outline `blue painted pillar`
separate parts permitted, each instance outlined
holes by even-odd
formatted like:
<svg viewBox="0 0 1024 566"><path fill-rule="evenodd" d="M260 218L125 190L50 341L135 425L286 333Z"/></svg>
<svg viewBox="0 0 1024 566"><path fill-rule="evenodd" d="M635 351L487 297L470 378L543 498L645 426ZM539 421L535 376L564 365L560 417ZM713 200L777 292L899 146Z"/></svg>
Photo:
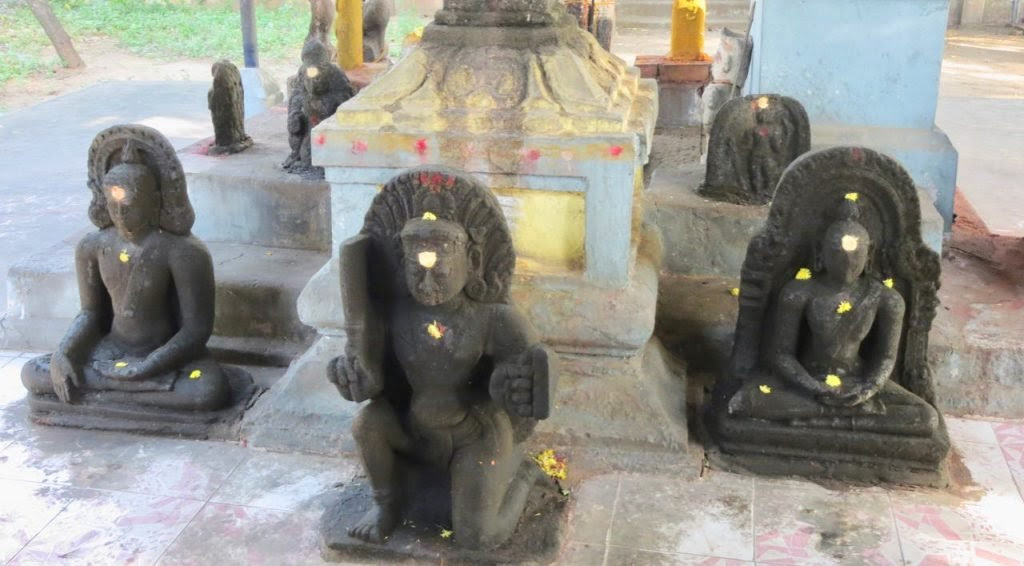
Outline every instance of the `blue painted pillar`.
<svg viewBox="0 0 1024 566"><path fill-rule="evenodd" d="M744 89L748 93L774 93L794 97L805 105L812 123L812 139L814 147L859 143L886 153L901 161L920 187L930 194L950 230L958 155L946 135L934 125L947 21L949 0L758 0L751 33L755 44L749 78Z"/></svg>

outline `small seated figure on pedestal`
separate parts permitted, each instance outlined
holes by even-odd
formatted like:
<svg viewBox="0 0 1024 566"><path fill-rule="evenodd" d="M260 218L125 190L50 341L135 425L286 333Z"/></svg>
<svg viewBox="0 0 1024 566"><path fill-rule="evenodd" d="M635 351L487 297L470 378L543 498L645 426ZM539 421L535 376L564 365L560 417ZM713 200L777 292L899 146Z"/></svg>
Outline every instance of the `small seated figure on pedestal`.
<svg viewBox="0 0 1024 566"><path fill-rule="evenodd" d="M289 79L289 93L287 126L291 153L281 166L290 173L323 178L323 169L313 166L311 160L311 131L322 121L332 116L340 105L355 95L355 91L344 72L332 62L327 47L314 36L306 40L301 54L302 64L296 76Z"/></svg>
<svg viewBox="0 0 1024 566"><path fill-rule="evenodd" d="M93 195L88 215L99 230L84 237L77 246L75 262L82 308L55 353L33 359L22 369L22 381L29 391L34 418L54 424L76 425L74 417L62 422L59 414L109 410L122 418L136 406L139 413L155 419L175 413L207 413L223 409L235 399L227 372L209 354L205 346L212 333L214 314L214 278L211 257L205 245L189 233L195 216L188 200L184 173L172 145L157 131L142 125L115 126L98 134L90 149L89 185ZM110 426L82 421L81 426L132 429L131 423ZM42 414L57 414L42 420Z"/></svg>
<svg viewBox="0 0 1024 566"><path fill-rule="evenodd" d="M718 383L708 418L711 432L725 460L746 469L771 474L815 475L857 480L941 484L944 480L942 464L949 447L943 422L931 400L932 392L926 357L927 334L937 301L938 259L920 240L920 221L915 188L895 162L863 148L833 148L796 161L780 185L767 229L751 243L743 272L741 307L730 375ZM860 186L839 185L873 169L884 173ZM885 190L873 183L888 174L894 182ZM799 195L792 187L800 185L820 193ZM817 185L814 181L821 174L836 176Z"/></svg>
<svg viewBox="0 0 1024 566"><path fill-rule="evenodd" d="M530 324L507 299L515 256L506 222L494 197L481 185L451 171L435 168L405 172L387 184L371 205L362 233L342 245L343 294L348 340L345 354L330 362L329 377L348 401L368 401L355 420L353 431L373 493L374 503L361 519L347 528L347 535L364 541L383 544L400 524L408 507L418 499L434 497L425 490L408 492L408 477L431 467L449 476L451 488L435 505L450 507L455 542L470 549L487 549L502 544L513 532L540 471L519 446L539 419L548 417L556 379L553 354L541 344Z"/></svg>
<svg viewBox="0 0 1024 566"><path fill-rule="evenodd" d="M209 150L209 155L235 154L253 146L253 140L245 131L244 90L240 73L236 66L228 60L221 60L214 63L212 67L213 84L208 93L208 105L211 115L215 133L214 143Z"/></svg>

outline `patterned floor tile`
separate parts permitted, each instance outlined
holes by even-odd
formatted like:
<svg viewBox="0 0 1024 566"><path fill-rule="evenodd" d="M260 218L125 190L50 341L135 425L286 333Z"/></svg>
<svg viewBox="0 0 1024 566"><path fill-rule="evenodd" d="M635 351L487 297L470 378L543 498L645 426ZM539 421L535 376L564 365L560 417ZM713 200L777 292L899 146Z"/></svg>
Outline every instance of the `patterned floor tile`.
<svg viewBox="0 0 1024 566"><path fill-rule="evenodd" d="M212 498L213 502L292 511L314 508L317 498L337 483L348 483L360 469L359 463L353 459L329 458L296 454L280 454L250 451L250 456L235 469Z"/></svg>
<svg viewBox="0 0 1024 566"><path fill-rule="evenodd" d="M81 487L91 487L98 481L115 471L121 455L138 440L132 436L35 425L31 425L16 436L15 440L0 453L0 478L47 483L66 484Z"/></svg>
<svg viewBox="0 0 1024 566"><path fill-rule="evenodd" d="M842 564L847 563L889 565L901 564L902 558L888 494L880 488L850 488L839 491L830 490L809 482L778 481L757 479L755 483L754 510L755 557L758 564Z"/></svg>
<svg viewBox="0 0 1024 566"><path fill-rule="evenodd" d="M184 499L80 489L83 495L71 503L16 556L11 564L18 565L41 564L153 564L202 507L202 502Z"/></svg>
<svg viewBox="0 0 1024 566"><path fill-rule="evenodd" d="M994 429L994 425L999 424L988 421L953 417L945 417L945 420L949 434L954 446L959 446L963 443L968 442L994 445L998 444Z"/></svg>
<svg viewBox="0 0 1024 566"><path fill-rule="evenodd" d="M751 478L715 471L702 479L690 480L644 476L623 476L619 500L612 524L611 545L639 550L729 558L739 560L753 560L753 538L751 517L753 482Z"/></svg>
<svg viewBox="0 0 1024 566"><path fill-rule="evenodd" d="M572 501L572 507L569 530L569 539L575 542L600 545L604 548L620 488L620 479L618 475L610 474L594 477L584 482L573 490Z"/></svg>
<svg viewBox="0 0 1024 566"><path fill-rule="evenodd" d="M553 563L562 566L603 566L606 552L606 548L604 544L592 544L572 542L564 547L562 553Z"/></svg>
<svg viewBox="0 0 1024 566"><path fill-rule="evenodd" d="M990 494L1020 499L1020 494L1016 485L1004 452L999 446L993 445L970 443L965 443L957 449L963 463L970 472L972 485L966 488L968 493L975 492L979 495Z"/></svg>
<svg viewBox="0 0 1024 566"><path fill-rule="evenodd" d="M0 492L3 498L3 503L0 507L0 563L6 563L16 555L18 551L52 521L76 496L76 488L65 486L57 486L11 480L0 480Z"/></svg>
<svg viewBox="0 0 1024 566"><path fill-rule="evenodd" d="M21 371L22 367L27 360L23 358L0 358L0 411L4 407L24 398L27 393L21 381Z"/></svg>
<svg viewBox="0 0 1024 566"><path fill-rule="evenodd" d="M229 475L246 457L247 451L240 447L226 443L185 440L148 438L141 441L123 454L117 468L97 480L92 487L137 493L204 500L208 499L224 482Z"/></svg>
<svg viewBox="0 0 1024 566"><path fill-rule="evenodd" d="M208 503L160 559L159 565L195 566L214 564L221 566L232 565L270 566L320 564L318 541L319 512L295 512L213 503Z"/></svg>
<svg viewBox="0 0 1024 566"><path fill-rule="evenodd" d="M1024 497L1024 422L998 423L993 427L1001 450L1014 478L1020 494Z"/></svg>

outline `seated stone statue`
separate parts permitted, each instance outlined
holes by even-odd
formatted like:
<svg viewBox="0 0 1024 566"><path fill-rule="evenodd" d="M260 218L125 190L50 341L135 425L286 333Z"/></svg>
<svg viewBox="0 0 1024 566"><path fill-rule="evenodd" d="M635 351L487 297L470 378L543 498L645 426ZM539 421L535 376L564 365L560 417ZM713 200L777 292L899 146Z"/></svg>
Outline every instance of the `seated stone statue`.
<svg viewBox="0 0 1024 566"><path fill-rule="evenodd" d="M515 307L506 303L515 257L505 220L495 199L484 187L451 171L432 169L407 172L388 183L373 202L361 234L344 243L342 258L344 303L348 338L346 354L330 362L329 377L346 400L366 401L352 428L373 491L374 505L348 532L350 537L382 544L399 524L410 501L426 494L406 492L405 478L429 466L450 475L450 508L455 541L469 548L484 549L499 545L511 535L540 471L518 446L539 419L548 417L554 385L553 354L540 344L534 330Z"/></svg>
<svg viewBox="0 0 1024 566"><path fill-rule="evenodd" d="M146 126L115 126L98 134L90 149L90 219L100 229L85 236L77 245L75 262L82 308L55 352L30 361L23 367L22 381L31 394L30 400L43 401L54 396L65 404L133 405L182 411L214 411L225 407L233 398L225 370L211 358L205 346L212 333L214 314L214 281L212 260L204 244L190 234L194 215L186 193L185 177L173 147L160 133Z"/></svg>
<svg viewBox="0 0 1024 566"><path fill-rule="evenodd" d="M938 257L920 242L920 224L916 190L895 161L861 148L835 148L795 161L773 202L768 228L751 244L744 266L740 313L730 376L718 383L707 421L723 458L745 468L772 473L822 475L869 481L884 480L918 483L944 482L941 464L949 448L943 422L933 403L926 357L927 332L935 310L938 272ZM837 185L829 191L830 176L855 178L865 175L861 192ZM867 182L872 169L893 180L887 191Z"/></svg>

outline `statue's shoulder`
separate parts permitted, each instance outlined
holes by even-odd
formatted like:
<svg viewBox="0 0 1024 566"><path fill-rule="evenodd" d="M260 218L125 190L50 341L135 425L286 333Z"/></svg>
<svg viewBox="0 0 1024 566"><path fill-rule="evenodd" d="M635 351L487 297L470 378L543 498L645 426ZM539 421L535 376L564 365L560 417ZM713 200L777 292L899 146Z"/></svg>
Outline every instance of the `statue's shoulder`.
<svg viewBox="0 0 1024 566"><path fill-rule="evenodd" d="M80 255L84 254L93 255L105 246L111 243L113 238L116 234L116 229L112 227L108 227L100 230L93 231L88 233L77 243L76 252Z"/></svg>
<svg viewBox="0 0 1024 566"><path fill-rule="evenodd" d="M879 281L872 280L870 284L876 289L880 296L880 302L891 307L897 308L902 311L905 307L905 301L902 295L895 289Z"/></svg>
<svg viewBox="0 0 1024 566"><path fill-rule="evenodd" d="M793 279L786 283L779 292L779 298L780 302L790 305L797 305L805 303L813 296L813 292L817 285L811 280Z"/></svg>
<svg viewBox="0 0 1024 566"><path fill-rule="evenodd" d="M182 235L176 234L166 231L162 231L160 235L162 244L168 249L168 254L173 260L180 261L211 261L211 256L209 250L203 242L191 234L187 235Z"/></svg>

